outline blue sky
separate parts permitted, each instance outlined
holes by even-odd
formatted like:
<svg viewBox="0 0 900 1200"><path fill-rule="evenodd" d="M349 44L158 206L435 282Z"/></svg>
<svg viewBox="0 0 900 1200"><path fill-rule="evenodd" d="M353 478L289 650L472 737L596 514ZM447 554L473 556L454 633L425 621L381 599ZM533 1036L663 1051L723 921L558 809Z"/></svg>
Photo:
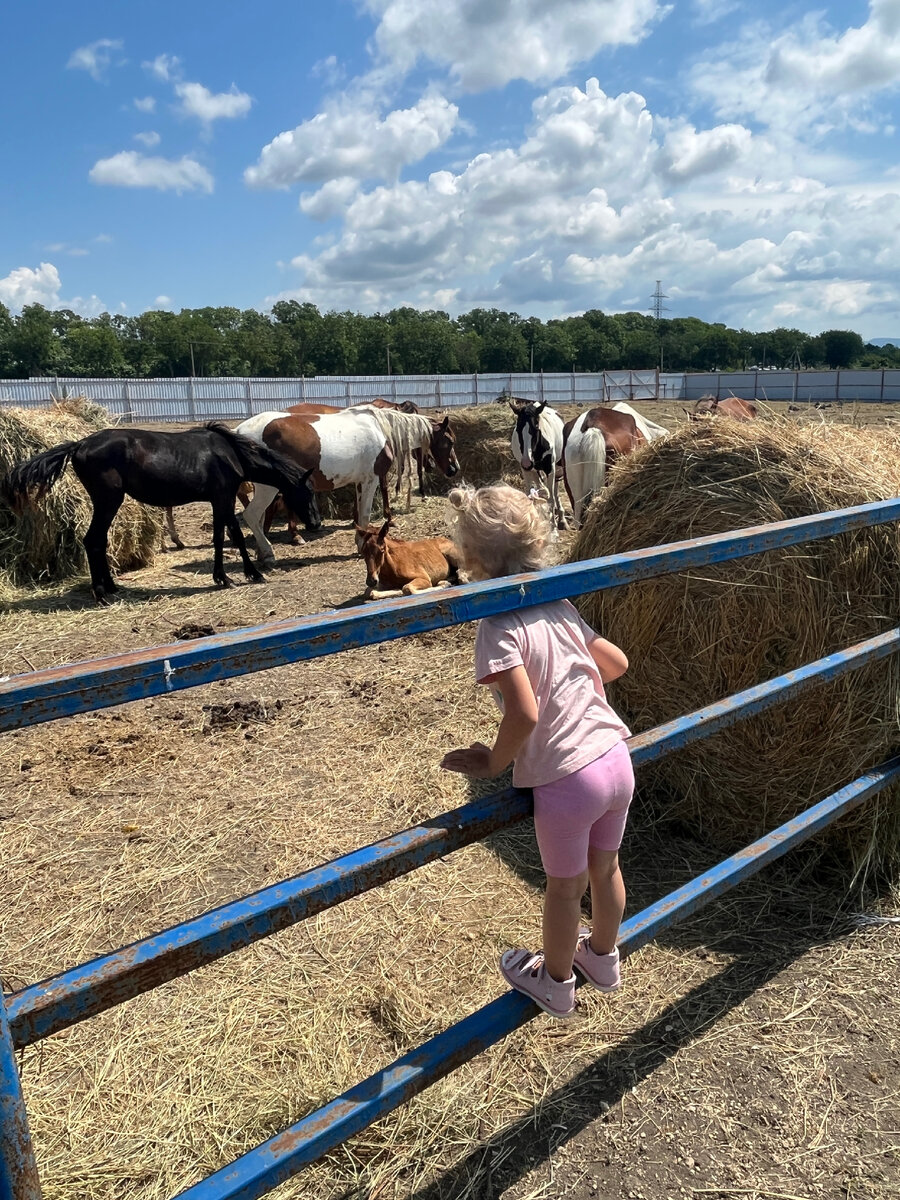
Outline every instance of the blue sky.
<svg viewBox="0 0 900 1200"><path fill-rule="evenodd" d="M14 5L4 16L7 105L2 134L4 175L0 190L0 300L14 312L33 302L91 315L221 305L267 310L281 297L313 301L323 310L384 311L403 304L458 313L482 305L548 318L594 309L644 311L660 278L670 313L760 330L786 324L813 333L836 326L874 337L900 334L900 0L817 4L729 0L334 0L319 3L97 2L83 7Z"/></svg>

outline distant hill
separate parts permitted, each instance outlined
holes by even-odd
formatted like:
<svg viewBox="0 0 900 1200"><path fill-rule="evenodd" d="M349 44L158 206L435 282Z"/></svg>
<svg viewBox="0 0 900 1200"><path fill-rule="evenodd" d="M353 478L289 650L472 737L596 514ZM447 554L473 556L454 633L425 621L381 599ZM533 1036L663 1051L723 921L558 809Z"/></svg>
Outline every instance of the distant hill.
<svg viewBox="0 0 900 1200"><path fill-rule="evenodd" d="M900 335L894 337L869 339L867 344L882 347L888 344L892 344L896 347L900 346Z"/></svg>

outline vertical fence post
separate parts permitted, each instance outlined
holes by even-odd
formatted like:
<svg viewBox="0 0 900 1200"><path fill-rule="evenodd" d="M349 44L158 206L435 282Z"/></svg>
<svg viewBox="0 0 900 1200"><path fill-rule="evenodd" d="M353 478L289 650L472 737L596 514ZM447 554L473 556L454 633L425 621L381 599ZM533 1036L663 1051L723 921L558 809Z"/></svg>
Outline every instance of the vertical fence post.
<svg viewBox="0 0 900 1200"><path fill-rule="evenodd" d="M188 405L191 422L196 422L196 409L193 377L188 379Z"/></svg>
<svg viewBox="0 0 900 1200"><path fill-rule="evenodd" d="M39 1178L28 1126L27 1115L4 1000L0 992L0 1200L40 1200L41 1193Z"/></svg>
<svg viewBox="0 0 900 1200"><path fill-rule="evenodd" d="M248 376L246 383L246 415L248 418L253 415L252 412L252 402L251 381Z"/></svg>
<svg viewBox="0 0 900 1200"><path fill-rule="evenodd" d="M840 368L837 368L835 375L835 394L834 398L836 403L840 398Z"/></svg>
<svg viewBox="0 0 900 1200"><path fill-rule="evenodd" d="M477 370L474 374L474 404L477 406L479 402L478 377Z"/></svg>
<svg viewBox="0 0 900 1200"><path fill-rule="evenodd" d="M134 418L128 381L126 379L123 383L124 416L128 424L133 424Z"/></svg>

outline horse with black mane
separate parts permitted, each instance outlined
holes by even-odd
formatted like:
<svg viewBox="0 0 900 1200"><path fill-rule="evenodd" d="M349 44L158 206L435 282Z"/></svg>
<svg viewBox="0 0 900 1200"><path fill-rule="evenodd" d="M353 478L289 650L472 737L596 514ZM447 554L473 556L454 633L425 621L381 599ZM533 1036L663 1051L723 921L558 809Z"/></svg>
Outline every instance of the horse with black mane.
<svg viewBox="0 0 900 1200"><path fill-rule="evenodd" d="M235 498L242 479L279 489L310 530L322 525L315 496L308 483L311 474L283 455L234 432L222 423L215 422L183 432L157 432L141 429L105 428L80 440L63 443L12 468L2 485L3 494L12 508L19 508L34 493L37 500L57 482L69 461L91 500L94 514L84 538L94 598L102 605L119 589L110 572L107 555L107 534L126 494L145 504L167 508L202 501L211 502L213 516L214 582L219 587L233 586L224 569L223 553L225 527L241 556L246 577L257 583L265 579L250 560L235 512Z"/></svg>

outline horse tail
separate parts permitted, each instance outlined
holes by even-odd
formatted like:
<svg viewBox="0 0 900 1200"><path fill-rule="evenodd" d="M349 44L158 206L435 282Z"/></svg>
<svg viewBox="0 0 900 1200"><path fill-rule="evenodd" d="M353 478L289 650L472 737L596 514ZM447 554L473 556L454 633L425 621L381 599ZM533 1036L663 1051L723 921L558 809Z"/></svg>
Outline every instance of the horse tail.
<svg viewBox="0 0 900 1200"><path fill-rule="evenodd" d="M2 485L3 495L12 508L19 508L29 497L29 493L34 489L34 499L39 499L50 490L60 477L73 453L80 444L82 439L64 443L40 453L28 460L13 467L8 473Z"/></svg>
<svg viewBox="0 0 900 1200"><path fill-rule="evenodd" d="M290 509L301 516L308 527L317 528L321 522L318 515L318 509L308 480L312 473L281 453L232 430L220 422L209 422L206 427L218 434L226 440L236 455L245 479L275 487L282 492Z"/></svg>

